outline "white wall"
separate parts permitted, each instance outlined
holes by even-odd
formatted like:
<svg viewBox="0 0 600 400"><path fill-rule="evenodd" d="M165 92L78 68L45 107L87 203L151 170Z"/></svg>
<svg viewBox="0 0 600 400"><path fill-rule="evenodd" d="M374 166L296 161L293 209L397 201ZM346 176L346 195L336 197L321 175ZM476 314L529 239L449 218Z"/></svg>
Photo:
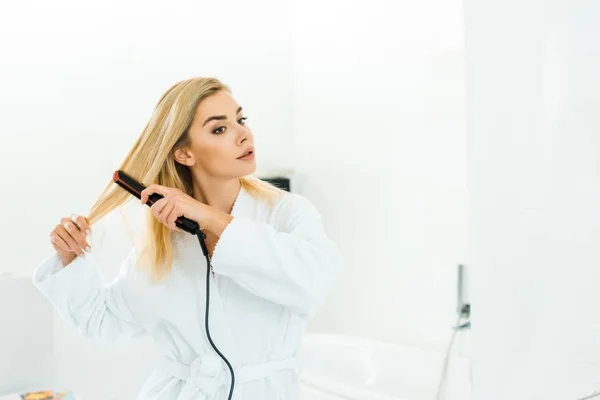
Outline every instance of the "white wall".
<svg viewBox="0 0 600 400"><path fill-rule="evenodd" d="M312 329L353 334L440 350L445 349L455 320L457 264L464 262L466 254L466 211L462 5L460 1L434 0L404 3L380 0L354 3L349 8L346 1L313 1L294 2L294 121L298 166L304 180L300 190L319 204L332 236L341 245L347 261L346 273L326 308L314 322Z"/></svg>
<svg viewBox="0 0 600 400"><path fill-rule="evenodd" d="M600 389L600 343L598 245L600 237L600 121L599 114L600 28L598 24L600 5L597 1L467 0L465 6L467 91L468 175L471 230L468 260L472 266L473 314L474 399L497 400L575 400Z"/></svg>
<svg viewBox="0 0 600 400"><path fill-rule="evenodd" d="M460 1L432 0L415 3L372 1L347 7L345 2L288 1L232 2L104 2L93 4L62 0L51 4L40 1L12 4L10 12L0 15L0 37L6 38L0 73L2 124L0 135L0 167L9 172L4 184L16 196L0 198L2 225L10 227L0 242L6 256L1 270L27 276L52 250L46 236L62 216L89 208L141 131L161 93L178 80L201 75L215 75L232 87L236 98L245 108L259 148L258 175L275 170L295 169L294 190L310 198L322 212L328 234L339 243L347 261L346 273L325 307L310 326L311 331L328 331L363 336L439 350L445 349L455 317L456 265L466 260L466 211L462 14ZM132 342L127 347L107 348L89 344L57 315L55 319L56 351L61 381L86 399L133 398L158 356L149 339ZM116 212L96 227L111 230L105 240L106 280L113 278L129 244ZM42 204L34 197L44 194L46 201ZM137 203L128 211L135 216Z"/></svg>

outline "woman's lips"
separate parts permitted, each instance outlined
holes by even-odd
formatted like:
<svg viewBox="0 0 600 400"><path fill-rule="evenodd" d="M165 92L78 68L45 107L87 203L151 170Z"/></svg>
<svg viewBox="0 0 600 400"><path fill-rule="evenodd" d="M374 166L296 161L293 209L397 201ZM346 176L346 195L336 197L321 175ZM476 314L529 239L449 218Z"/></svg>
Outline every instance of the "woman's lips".
<svg viewBox="0 0 600 400"><path fill-rule="evenodd" d="M254 159L255 158L255 154L256 153L252 152L251 153L243 157L237 158L240 160L249 161Z"/></svg>

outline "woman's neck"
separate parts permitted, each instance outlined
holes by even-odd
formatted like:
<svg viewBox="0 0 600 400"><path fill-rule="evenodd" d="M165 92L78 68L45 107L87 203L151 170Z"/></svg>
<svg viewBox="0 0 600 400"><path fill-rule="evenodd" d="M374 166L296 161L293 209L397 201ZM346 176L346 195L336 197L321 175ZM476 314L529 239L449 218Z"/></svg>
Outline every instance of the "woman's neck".
<svg viewBox="0 0 600 400"><path fill-rule="evenodd" d="M231 211L237 197L241 189L241 183L239 179L234 179L236 180L224 181L198 182L194 181L194 186L193 190L195 199L212 207L214 207L229 214Z"/></svg>

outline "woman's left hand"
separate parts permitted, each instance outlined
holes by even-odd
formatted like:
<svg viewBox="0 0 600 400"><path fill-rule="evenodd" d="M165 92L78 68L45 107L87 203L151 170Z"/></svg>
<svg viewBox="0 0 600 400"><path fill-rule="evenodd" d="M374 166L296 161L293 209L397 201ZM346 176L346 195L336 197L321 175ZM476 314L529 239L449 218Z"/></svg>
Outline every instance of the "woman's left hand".
<svg viewBox="0 0 600 400"><path fill-rule="evenodd" d="M151 207L153 214L159 221L167 226L172 230L184 231L177 226L175 222L178 217L183 216L198 223L201 230L204 230L208 228L209 221L212 216L212 207L195 199L178 189L155 184L151 184L141 192L141 200L142 204L146 203L149 196L156 192L160 194L164 197L155 202Z"/></svg>

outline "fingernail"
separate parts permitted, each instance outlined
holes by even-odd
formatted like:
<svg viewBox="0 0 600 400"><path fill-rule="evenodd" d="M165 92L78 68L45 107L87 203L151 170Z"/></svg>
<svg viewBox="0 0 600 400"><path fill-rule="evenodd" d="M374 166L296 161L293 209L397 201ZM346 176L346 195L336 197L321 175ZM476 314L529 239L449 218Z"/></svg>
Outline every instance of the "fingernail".
<svg viewBox="0 0 600 400"><path fill-rule="evenodd" d="M89 229L86 230L86 235L91 235L91 230Z"/></svg>
<svg viewBox="0 0 600 400"><path fill-rule="evenodd" d="M91 250L90 246L88 246L85 248L86 252L89 252L87 253L91 252Z"/></svg>

